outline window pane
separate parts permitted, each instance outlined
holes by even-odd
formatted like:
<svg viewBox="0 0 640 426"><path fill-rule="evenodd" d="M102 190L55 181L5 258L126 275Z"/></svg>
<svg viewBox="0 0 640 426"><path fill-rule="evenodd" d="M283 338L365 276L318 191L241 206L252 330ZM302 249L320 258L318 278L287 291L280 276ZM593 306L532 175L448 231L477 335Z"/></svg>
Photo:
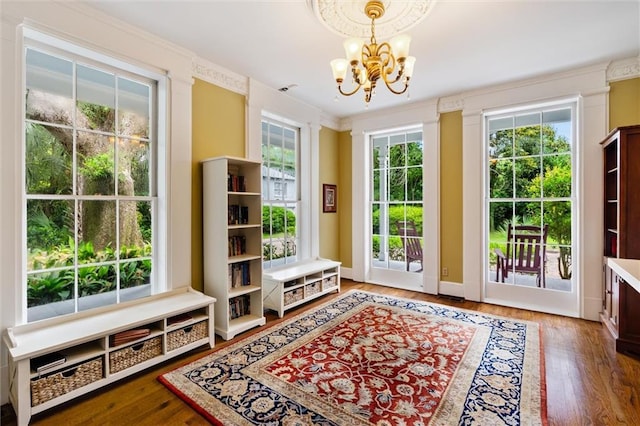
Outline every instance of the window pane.
<svg viewBox="0 0 640 426"><path fill-rule="evenodd" d="M146 196L150 195L150 163L149 159L150 155L150 147L148 142L138 139L120 138L118 146L118 167L119 171L118 176L118 195L129 195Z"/></svg>
<svg viewBox="0 0 640 426"><path fill-rule="evenodd" d="M491 198L511 198L513 195L513 160L508 159L504 160L491 160L489 170L489 190Z"/></svg>
<svg viewBox="0 0 640 426"><path fill-rule="evenodd" d="M520 127L515 129L515 156L519 156L538 155L541 151L541 129L540 125L535 125L533 126Z"/></svg>
<svg viewBox="0 0 640 426"><path fill-rule="evenodd" d="M46 272L30 274L27 277L27 304L28 308L43 306L38 312L33 313L29 311L29 321L44 318L71 313L75 312L75 305L73 301L75 295L74 290L74 286L75 278L73 269L65 269ZM36 314L36 319L31 317Z"/></svg>
<svg viewBox="0 0 640 426"><path fill-rule="evenodd" d="M73 63L68 60L56 57L31 49L26 50L26 118L51 123L70 125L73 123Z"/></svg>
<svg viewBox="0 0 640 426"><path fill-rule="evenodd" d="M518 158L514 160L515 172L515 191L516 189L515 198L536 198L540 197L540 166L541 157L532 157Z"/></svg>
<svg viewBox="0 0 640 426"><path fill-rule="evenodd" d="M560 155L544 156L544 165L543 188L545 197L571 197L572 180L571 159L570 155L566 154Z"/></svg>
<svg viewBox="0 0 640 426"><path fill-rule="evenodd" d="M380 147L374 146L373 150L372 161L373 167L372 167L374 170L379 169L384 165L381 163L383 154L381 151L383 149Z"/></svg>
<svg viewBox="0 0 640 426"><path fill-rule="evenodd" d="M78 268L78 289L79 293L78 306L79 311L85 310L117 303L116 284L116 272L113 263L106 265L95 265Z"/></svg>
<svg viewBox="0 0 640 426"><path fill-rule="evenodd" d="M115 165L113 137L110 137L93 133L81 131L77 133L78 159L78 166L79 176L77 184L79 195L113 195L115 190Z"/></svg>
<svg viewBox="0 0 640 426"><path fill-rule="evenodd" d="M406 144L399 144L397 145L391 145L389 148L389 161L390 167L404 167L406 164Z"/></svg>
<svg viewBox="0 0 640 426"><path fill-rule="evenodd" d="M414 136L419 136L419 139L413 139L418 141L416 142L411 142L407 144L407 166L422 166L423 162L423 144L421 138L421 133Z"/></svg>
<svg viewBox="0 0 640 426"><path fill-rule="evenodd" d="M54 268L73 265L75 256L74 248L74 202L69 200L27 200L27 271Z"/></svg>
<svg viewBox="0 0 640 426"><path fill-rule="evenodd" d="M121 258L135 258L148 256L152 255L150 246L152 234L151 223L151 203L142 201L123 201L119 202L119 216L120 224L119 228L120 234L120 242Z"/></svg>
<svg viewBox="0 0 640 426"><path fill-rule="evenodd" d="M571 149L572 132L571 111L569 108L560 110L543 112L543 149L545 153L570 153Z"/></svg>
<svg viewBox="0 0 640 426"><path fill-rule="evenodd" d="M150 115L150 86L127 79L119 77L117 82L118 86L118 135L134 136L141 138L148 138L150 135L149 131Z"/></svg>
<svg viewBox="0 0 640 426"><path fill-rule="evenodd" d="M383 185L385 184L381 181L381 176L384 176L383 175L380 170L373 170L373 192L372 190L373 196L373 201L380 201L381 199L381 195L384 191Z"/></svg>
<svg viewBox="0 0 640 426"><path fill-rule="evenodd" d="M125 289L132 288L148 284L150 283L151 271L151 260L147 259L142 259L133 261L120 263L120 288Z"/></svg>
<svg viewBox="0 0 640 426"><path fill-rule="evenodd" d="M406 201L406 193L405 189L406 181L406 171L405 167L400 169L393 169L389 170L389 181L388 185L389 189L388 199L394 201Z"/></svg>
<svg viewBox="0 0 640 426"><path fill-rule="evenodd" d="M371 218L372 216L372 234L380 234L380 205L376 203L372 205Z"/></svg>
<svg viewBox="0 0 640 426"><path fill-rule="evenodd" d="M78 263L82 264L107 261L116 259L115 249L116 245L116 201L104 201L88 200L82 201L81 216L79 227L82 231L79 236L78 257ZM121 233L121 243L125 245L129 234Z"/></svg>
<svg viewBox="0 0 640 426"><path fill-rule="evenodd" d="M112 73L108 73L84 66L78 64L77 71L77 127L108 132L114 132L115 128L115 77Z"/></svg>
<svg viewBox="0 0 640 426"><path fill-rule="evenodd" d="M489 154L490 158L502 158L509 157L513 156L513 129L505 129L503 130L497 131L489 135Z"/></svg>
<svg viewBox="0 0 640 426"><path fill-rule="evenodd" d="M420 165L420 167L411 167L406 169L407 177L407 195L406 197L407 201L421 201L423 198L422 190L423 188L423 169Z"/></svg>
<svg viewBox="0 0 640 426"><path fill-rule="evenodd" d="M26 126L25 169L27 194L72 194L72 155L73 139L71 129L41 125L28 122Z"/></svg>

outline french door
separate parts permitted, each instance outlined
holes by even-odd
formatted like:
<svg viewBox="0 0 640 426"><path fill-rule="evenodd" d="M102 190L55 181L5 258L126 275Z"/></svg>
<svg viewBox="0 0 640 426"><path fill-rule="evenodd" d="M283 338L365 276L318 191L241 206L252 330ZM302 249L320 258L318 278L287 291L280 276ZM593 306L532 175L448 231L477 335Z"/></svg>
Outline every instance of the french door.
<svg viewBox="0 0 640 426"><path fill-rule="evenodd" d="M487 166L486 191L486 216L485 295L487 299L506 304L522 306L531 303L548 306L559 304L564 308L575 305L577 300L575 271L579 257L575 255L575 187L575 103L544 106L528 110L509 112L487 116L485 141ZM524 233L538 234L533 237Z"/></svg>
<svg viewBox="0 0 640 426"><path fill-rule="evenodd" d="M369 222L371 226L369 238L369 268L368 281L396 287L415 289L422 289L422 272L423 268L422 247L424 247L423 220L423 161L424 147L421 129L414 129L370 135L370 189Z"/></svg>

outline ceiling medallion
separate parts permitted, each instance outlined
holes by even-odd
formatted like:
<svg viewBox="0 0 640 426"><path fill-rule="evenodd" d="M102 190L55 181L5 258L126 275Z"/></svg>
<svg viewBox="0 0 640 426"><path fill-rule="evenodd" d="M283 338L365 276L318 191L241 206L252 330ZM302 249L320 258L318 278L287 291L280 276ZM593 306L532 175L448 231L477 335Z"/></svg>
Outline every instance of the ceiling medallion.
<svg viewBox="0 0 640 426"><path fill-rule="evenodd" d="M370 34L371 18L363 13L367 0L346 1L342 0L309 0L316 17L328 28L335 33L343 37L351 37L368 38ZM376 35L382 39L389 38L397 34L408 30L423 20L434 4L436 0L382 0L384 15L376 19Z"/></svg>

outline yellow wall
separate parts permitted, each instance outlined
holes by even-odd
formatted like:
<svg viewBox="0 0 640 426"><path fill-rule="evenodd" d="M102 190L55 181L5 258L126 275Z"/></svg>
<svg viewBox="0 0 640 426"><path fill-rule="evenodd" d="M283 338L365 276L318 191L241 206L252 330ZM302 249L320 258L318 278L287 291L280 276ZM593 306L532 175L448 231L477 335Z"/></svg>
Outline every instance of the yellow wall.
<svg viewBox="0 0 640 426"><path fill-rule="evenodd" d="M226 155L238 157L245 157L245 97L196 78L192 90L192 229L192 287L202 291L203 284L202 204L202 169L200 161L207 158Z"/></svg>
<svg viewBox="0 0 640 426"><path fill-rule="evenodd" d="M462 185L462 111L454 111L440 115L440 239L440 279L444 281L463 283L463 267L462 250L463 246L462 219L463 206ZM442 268L448 268L448 276L442 275Z"/></svg>
<svg viewBox="0 0 640 426"><path fill-rule="evenodd" d="M337 213L324 213L320 208L319 227L319 251L320 257L337 260L339 260L340 254L339 239L340 241L340 222L339 217L342 213L342 205L343 197L341 185L339 183L339 170L340 166L338 150L338 132L328 128L323 127L320 131L319 136L319 205L322 206L323 197L322 190L323 184L333 184L338 186L337 197L336 201Z"/></svg>
<svg viewBox="0 0 640 426"><path fill-rule="evenodd" d="M610 88L609 99L610 109L609 118L610 130L620 126L633 125L640 124L640 78L635 78L626 80L610 83Z"/></svg>

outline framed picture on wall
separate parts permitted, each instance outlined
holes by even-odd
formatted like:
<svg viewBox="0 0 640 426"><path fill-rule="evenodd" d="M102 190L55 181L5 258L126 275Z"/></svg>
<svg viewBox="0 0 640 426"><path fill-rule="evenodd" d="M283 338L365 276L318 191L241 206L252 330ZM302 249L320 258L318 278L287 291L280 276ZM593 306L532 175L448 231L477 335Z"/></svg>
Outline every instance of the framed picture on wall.
<svg viewBox="0 0 640 426"><path fill-rule="evenodd" d="M337 186L332 184L323 184L323 213L337 213Z"/></svg>

